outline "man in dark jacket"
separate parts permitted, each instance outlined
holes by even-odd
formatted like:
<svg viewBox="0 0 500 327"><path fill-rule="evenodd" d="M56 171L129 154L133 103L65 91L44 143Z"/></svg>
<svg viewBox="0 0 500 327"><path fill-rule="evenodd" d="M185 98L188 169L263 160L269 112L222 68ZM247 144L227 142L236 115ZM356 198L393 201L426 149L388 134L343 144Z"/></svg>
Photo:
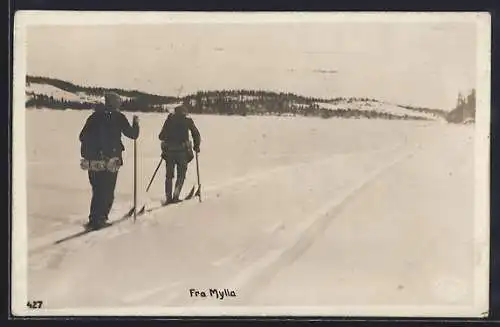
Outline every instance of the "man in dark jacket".
<svg viewBox="0 0 500 327"><path fill-rule="evenodd" d="M93 113L88 118L81 132L79 137L81 144L81 168L88 171L89 180L92 187L92 198L90 207L89 222L89 227L94 228L99 228L105 225L114 200L114 192L119 168L123 163L122 153L125 149L121 139L122 134L131 139L137 139L139 135L139 130L138 117L134 115L132 127L130 126L126 116L117 110L121 107L121 99L119 95L115 93L107 93L105 96L105 102L104 106L98 105Z"/></svg>
<svg viewBox="0 0 500 327"><path fill-rule="evenodd" d="M192 149L198 153L200 150L200 143L201 141L200 134L193 120L187 116L187 108L184 106L178 106L173 114L169 114L165 122L159 135L161 141L162 157L166 162L166 173L165 188L166 200L165 204L180 202L179 198L184 182L188 165L194 157ZM172 196L173 179L175 167L177 170L177 175L174 192ZM189 133L190 131L194 145L191 149L191 143L189 139Z"/></svg>

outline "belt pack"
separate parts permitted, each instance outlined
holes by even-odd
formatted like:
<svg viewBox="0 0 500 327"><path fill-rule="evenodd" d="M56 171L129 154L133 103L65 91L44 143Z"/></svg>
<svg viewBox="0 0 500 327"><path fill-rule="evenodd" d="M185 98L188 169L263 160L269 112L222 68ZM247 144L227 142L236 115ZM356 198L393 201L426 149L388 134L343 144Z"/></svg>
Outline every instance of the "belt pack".
<svg viewBox="0 0 500 327"><path fill-rule="evenodd" d="M194 155L191 140L187 140L187 141L180 143L170 143L163 141L162 143L161 141L162 158L167 159L169 153L171 154L176 153L183 152L186 154L186 158L188 163L191 162L194 157Z"/></svg>
<svg viewBox="0 0 500 327"><path fill-rule="evenodd" d="M171 143L164 141L161 144L161 146L162 152L179 151L183 151L190 150L192 147L191 141L190 140L180 143Z"/></svg>
<svg viewBox="0 0 500 327"><path fill-rule="evenodd" d="M117 157L116 157L105 160L93 160L81 159L80 165L81 169L86 170L99 172L100 171L118 172L118 171L122 165L123 164L121 159Z"/></svg>

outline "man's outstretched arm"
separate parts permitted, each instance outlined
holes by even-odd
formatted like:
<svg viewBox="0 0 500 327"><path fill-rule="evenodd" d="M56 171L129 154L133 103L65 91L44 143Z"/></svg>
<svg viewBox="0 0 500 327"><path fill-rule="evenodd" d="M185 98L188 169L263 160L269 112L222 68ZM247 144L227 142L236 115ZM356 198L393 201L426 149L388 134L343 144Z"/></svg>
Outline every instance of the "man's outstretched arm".
<svg viewBox="0 0 500 327"><path fill-rule="evenodd" d="M121 123L122 131L125 136L132 139L137 139L139 135L139 128L138 117L134 115L133 117L133 121L132 125L130 125L125 115L122 114L122 118Z"/></svg>
<svg viewBox="0 0 500 327"><path fill-rule="evenodd" d="M190 129L194 144L194 146L193 147L196 152L199 152L200 151L200 147L201 139L200 133L195 124L193 120L192 119L190 120L189 129Z"/></svg>

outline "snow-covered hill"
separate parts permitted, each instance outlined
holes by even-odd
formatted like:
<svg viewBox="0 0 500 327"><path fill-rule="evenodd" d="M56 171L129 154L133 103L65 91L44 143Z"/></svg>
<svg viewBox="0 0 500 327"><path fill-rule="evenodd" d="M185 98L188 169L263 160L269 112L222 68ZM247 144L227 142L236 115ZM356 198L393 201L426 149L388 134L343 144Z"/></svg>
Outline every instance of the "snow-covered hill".
<svg viewBox="0 0 500 327"><path fill-rule="evenodd" d="M140 100L136 97L121 94L122 99L129 102L129 106L124 111L170 111L178 104L184 102L191 106L193 113L246 114L264 114L320 116L327 118L331 117L405 119L444 120L443 115L437 110L419 110L406 106L394 104L373 99L359 98L339 98L332 100L321 100L304 97L298 95L258 91L214 91L197 93L180 98L166 98L161 101L153 100L149 104L142 93ZM45 98L39 101L38 106L34 100L29 106L44 107L50 107L50 101L70 101L74 103L83 103L87 105L74 109L88 109L93 104L103 102L103 96L96 96L95 88L91 95L81 87L72 87L82 89L71 93L63 80L53 84L49 81L37 80L27 83L26 90L27 100L32 100L37 97ZM66 90L60 89L58 85L66 86ZM61 104L54 107L60 110ZM104 92L105 88L99 91Z"/></svg>
<svg viewBox="0 0 500 327"><path fill-rule="evenodd" d="M78 102L99 103L103 103L104 99L102 96L98 96L84 92L69 92L55 86L43 83L38 83L32 82L26 84L26 94L29 99L36 95L43 95L49 97L51 97L55 100L61 100ZM132 97L121 96L122 100L130 100Z"/></svg>
<svg viewBox="0 0 500 327"><path fill-rule="evenodd" d="M408 116L415 116L430 119L438 119L439 117L434 114L413 111L401 106L385 102L378 101L374 100L343 100L333 103L317 102L316 104L322 108L335 111L340 109L349 110L373 111L390 114L401 117Z"/></svg>
<svg viewBox="0 0 500 327"><path fill-rule="evenodd" d="M30 83L26 85L26 94L29 98L35 95L44 95L48 97L51 97L56 100L77 101L85 100L89 99L95 100L95 97L89 96L85 94L77 94L66 91L52 85L45 84L39 83Z"/></svg>

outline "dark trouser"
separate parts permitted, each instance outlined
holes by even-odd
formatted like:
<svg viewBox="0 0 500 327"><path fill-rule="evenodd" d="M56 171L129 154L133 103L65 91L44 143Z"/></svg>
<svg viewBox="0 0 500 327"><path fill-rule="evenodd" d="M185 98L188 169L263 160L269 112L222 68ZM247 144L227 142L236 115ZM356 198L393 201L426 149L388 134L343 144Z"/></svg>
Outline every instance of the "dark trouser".
<svg viewBox="0 0 500 327"><path fill-rule="evenodd" d="M118 172L115 173L107 171L89 171L88 174L90 183L92 187L92 196L89 219L92 223L99 220L104 220L108 218L108 215L112 207L114 199L114 194Z"/></svg>
<svg viewBox="0 0 500 327"><path fill-rule="evenodd" d="M167 152L166 161L166 169L165 192L167 201L174 199L178 199L184 183L185 178L188 165L188 159L186 153L183 151L179 151L173 152ZM174 193L172 197L172 187L173 185L174 171L176 167L177 173Z"/></svg>

